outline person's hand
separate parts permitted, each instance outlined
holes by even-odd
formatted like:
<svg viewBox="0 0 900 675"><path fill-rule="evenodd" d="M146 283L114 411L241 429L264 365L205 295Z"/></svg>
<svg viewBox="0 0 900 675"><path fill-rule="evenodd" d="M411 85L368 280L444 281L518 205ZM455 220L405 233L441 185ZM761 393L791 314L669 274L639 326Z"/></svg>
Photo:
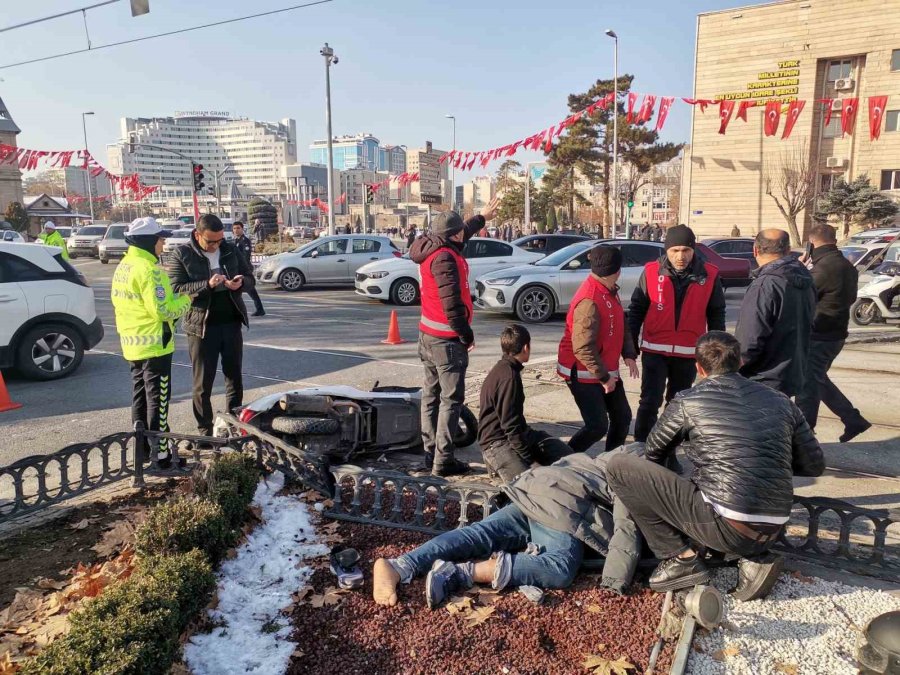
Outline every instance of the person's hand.
<svg viewBox="0 0 900 675"><path fill-rule="evenodd" d="M627 366L628 366L630 375L633 378L639 378L639 371L635 359L626 358L624 361Z"/></svg>
<svg viewBox="0 0 900 675"><path fill-rule="evenodd" d="M466 345L467 352L471 352L475 350L475 342L473 342Z"/></svg>
<svg viewBox="0 0 900 675"><path fill-rule="evenodd" d="M482 215L485 219L485 221L490 221L495 218L500 205L501 200L497 195L491 199L486 208L482 210Z"/></svg>
<svg viewBox="0 0 900 675"><path fill-rule="evenodd" d="M209 278L208 284L211 289L215 288L225 282L226 282L226 277L221 274L214 274Z"/></svg>
<svg viewBox="0 0 900 675"><path fill-rule="evenodd" d="M236 275L233 279L224 281L224 285L231 291L235 291L239 290L242 286L243 282L243 275Z"/></svg>
<svg viewBox="0 0 900 675"><path fill-rule="evenodd" d="M619 378L614 375L610 375L608 381L602 384L605 394L611 394L616 388Z"/></svg>

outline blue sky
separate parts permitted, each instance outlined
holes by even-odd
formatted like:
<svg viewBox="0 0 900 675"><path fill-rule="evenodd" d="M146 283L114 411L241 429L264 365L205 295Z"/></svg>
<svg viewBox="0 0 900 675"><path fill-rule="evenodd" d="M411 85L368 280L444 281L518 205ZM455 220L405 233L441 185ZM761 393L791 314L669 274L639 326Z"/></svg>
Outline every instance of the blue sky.
<svg viewBox="0 0 900 675"><path fill-rule="evenodd" d="M82 147L81 112L91 110L97 114L88 120L89 150L105 164L105 144L118 138L119 118L171 114L176 110L223 110L260 120L297 119L300 161L307 161L309 141L324 137L324 65L318 50L327 40L341 59L331 72L335 134L369 131L385 142L418 147L431 139L437 148L451 147L449 112L457 116L457 146L465 150L483 150L518 140L565 117L567 93L585 90L595 79L612 76L612 41L602 33L611 26L620 36L619 70L636 74L635 90L668 95L691 95L697 13L748 3L741 0L648 0L642 2L502 0L336 0L326 5L0 71L0 94L20 128L19 146L41 149L70 149ZM150 0L151 14L133 19L126 1L87 12L93 45L98 45L296 4L299 0ZM1 34L0 65L82 48L86 43L80 14ZM2 3L0 27L90 4L94 0L35 0ZM664 141L689 140L689 107L675 104L664 131ZM522 152L516 159L539 159Z"/></svg>

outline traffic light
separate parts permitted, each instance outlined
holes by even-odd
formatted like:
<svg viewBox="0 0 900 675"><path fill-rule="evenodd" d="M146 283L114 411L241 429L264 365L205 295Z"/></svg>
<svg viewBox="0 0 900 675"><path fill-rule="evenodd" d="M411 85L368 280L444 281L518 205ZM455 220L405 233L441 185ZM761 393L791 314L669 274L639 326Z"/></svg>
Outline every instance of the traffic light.
<svg viewBox="0 0 900 675"><path fill-rule="evenodd" d="M627 194L627 206L629 209L633 208L634 204L634 194L635 193L631 192Z"/></svg>
<svg viewBox="0 0 900 675"><path fill-rule="evenodd" d="M370 204L374 203L375 189L373 185L365 185L366 194L365 195L365 203Z"/></svg>
<svg viewBox="0 0 900 675"><path fill-rule="evenodd" d="M206 184L203 181L204 177L202 164L192 164L193 173L194 189L195 193L201 193Z"/></svg>

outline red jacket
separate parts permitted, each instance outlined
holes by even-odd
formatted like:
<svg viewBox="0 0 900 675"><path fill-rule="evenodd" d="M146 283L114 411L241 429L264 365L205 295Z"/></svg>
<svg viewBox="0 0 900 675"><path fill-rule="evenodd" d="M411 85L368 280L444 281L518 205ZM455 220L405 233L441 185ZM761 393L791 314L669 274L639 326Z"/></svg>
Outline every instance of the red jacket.
<svg viewBox="0 0 900 675"><path fill-rule="evenodd" d="M438 285L432 269L432 263L435 257L441 254L449 254L456 264L459 279L461 300L465 308L467 325L471 324L473 313L473 305L468 278L469 267L466 260L455 248L448 246L436 250L428 256L420 266L421 288L421 313L419 327L422 332L437 337L449 339L461 337L451 325L450 321L446 314L439 292Z"/></svg>
<svg viewBox="0 0 900 675"><path fill-rule="evenodd" d="M603 285L594 275L590 275L582 284L571 303L567 315L565 332L559 345L557 371L567 381L571 379L572 369L577 370L577 380L582 383L601 383L597 373L591 373L576 359L572 341L574 312L578 304L588 298L596 305L601 317L601 328L596 337L596 344L604 365L612 376L618 376L619 363L621 359L625 333L624 312L616 292Z"/></svg>
<svg viewBox="0 0 900 675"><path fill-rule="evenodd" d="M701 277L698 282L690 284L683 299L677 327L675 323L675 291L670 277L660 273L660 265L658 261L646 263L645 274L647 289L650 305L644 320L641 347L641 351L685 358L694 358L697 338L707 331L707 308L718 274L718 268L705 262L706 277Z"/></svg>

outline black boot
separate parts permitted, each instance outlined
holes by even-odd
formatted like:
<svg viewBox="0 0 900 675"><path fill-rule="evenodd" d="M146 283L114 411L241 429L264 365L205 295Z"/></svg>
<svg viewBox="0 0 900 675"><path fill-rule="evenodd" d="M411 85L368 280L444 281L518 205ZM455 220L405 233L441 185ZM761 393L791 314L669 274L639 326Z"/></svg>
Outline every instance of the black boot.
<svg viewBox="0 0 900 675"><path fill-rule="evenodd" d="M675 557L662 561L650 577L649 581L651 589L658 592L665 592L678 590L709 582L710 574L701 557L695 553L693 557L686 559Z"/></svg>
<svg viewBox="0 0 900 675"><path fill-rule="evenodd" d="M740 601L749 601L766 597L771 591L778 579L783 567L783 558L771 551L752 558L742 558L738 564L739 576L737 585L733 592L733 596Z"/></svg>
<svg viewBox="0 0 900 675"><path fill-rule="evenodd" d="M468 473L470 469L469 464L455 459L452 459L451 461L440 466L436 464L433 466L432 475L439 477L446 477Z"/></svg>
<svg viewBox="0 0 900 675"><path fill-rule="evenodd" d="M846 443L867 430L872 426L870 422L861 417L859 421L851 425L847 425L844 432L838 440L842 443Z"/></svg>

